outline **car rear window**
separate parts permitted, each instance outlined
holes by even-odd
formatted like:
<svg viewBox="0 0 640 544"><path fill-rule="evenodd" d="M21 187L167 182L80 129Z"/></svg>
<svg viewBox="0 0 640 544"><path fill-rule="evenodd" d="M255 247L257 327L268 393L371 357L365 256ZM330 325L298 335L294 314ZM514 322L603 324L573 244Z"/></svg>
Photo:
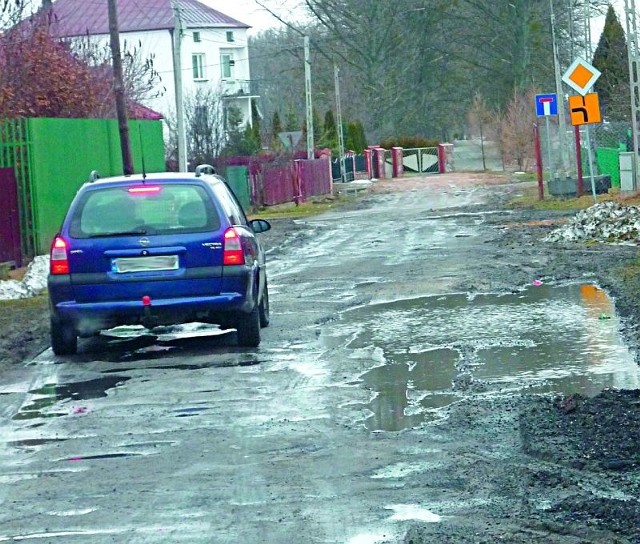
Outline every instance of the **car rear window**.
<svg viewBox="0 0 640 544"><path fill-rule="evenodd" d="M220 228L220 220L208 194L202 186L185 184L150 184L109 188L87 191L75 209L70 226L70 235L75 238L89 238L93 237L134 234L151 235L212 231Z"/></svg>

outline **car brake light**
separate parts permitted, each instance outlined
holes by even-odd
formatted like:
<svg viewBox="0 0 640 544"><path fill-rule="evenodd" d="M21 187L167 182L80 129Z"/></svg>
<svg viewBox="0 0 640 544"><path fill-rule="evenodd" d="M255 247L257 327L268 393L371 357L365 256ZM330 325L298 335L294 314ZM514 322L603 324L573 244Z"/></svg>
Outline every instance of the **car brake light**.
<svg viewBox="0 0 640 544"><path fill-rule="evenodd" d="M223 263L225 265L237 265L244 264L245 260L240 237L234 228L230 228L225 231L224 236Z"/></svg>
<svg viewBox="0 0 640 544"><path fill-rule="evenodd" d="M163 187L155 185L142 185L140 186L133 186L128 189L128 192L133 195L156 194L160 193Z"/></svg>
<svg viewBox="0 0 640 544"><path fill-rule="evenodd" d="M67 243L62 237L56 237L52 244L50 256L50 273L53 275L61 275L70 273L67 251Z"/></svg>

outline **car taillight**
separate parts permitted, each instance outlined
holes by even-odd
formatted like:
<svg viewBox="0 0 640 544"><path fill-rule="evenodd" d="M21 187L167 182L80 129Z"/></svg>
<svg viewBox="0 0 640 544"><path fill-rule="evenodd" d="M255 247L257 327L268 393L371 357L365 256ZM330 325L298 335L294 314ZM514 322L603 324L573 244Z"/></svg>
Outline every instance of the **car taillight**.
<svg viewBox="0 0 640 544"><path fill-rule="evenodd" d="M62 237L56 237L52 243L50 257L50 273L54 275L70 274L67 250L67 243Z"/></svg>
<svg viewBox="0 0 640 544"><path fill-rule="evenodd" d="M240 237L234 228L230 228L225 231L224 236L223 263L225 265L239 265L244 264L245 260Z"/></svg>

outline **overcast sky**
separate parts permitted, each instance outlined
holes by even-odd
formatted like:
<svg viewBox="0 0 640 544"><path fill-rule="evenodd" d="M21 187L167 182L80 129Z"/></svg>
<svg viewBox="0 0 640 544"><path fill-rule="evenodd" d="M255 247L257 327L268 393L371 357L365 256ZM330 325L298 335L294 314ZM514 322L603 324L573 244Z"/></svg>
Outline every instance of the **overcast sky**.
<svg viewBox="0 0 640 544"><path fill-rule="evenodd" d="M280 26L278 20L271 15L257 4L254 0L199 0L203 3L252 27L251 33L255 33L268 28ZM260 0L266 5L284 19L289 20L295 19L296 15L296 6L300 5L300 0Z"/></svg>

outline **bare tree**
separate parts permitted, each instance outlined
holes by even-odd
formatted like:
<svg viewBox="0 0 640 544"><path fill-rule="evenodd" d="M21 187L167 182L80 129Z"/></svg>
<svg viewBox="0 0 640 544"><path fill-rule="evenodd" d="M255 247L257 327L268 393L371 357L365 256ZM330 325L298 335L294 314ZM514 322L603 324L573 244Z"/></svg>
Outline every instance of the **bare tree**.
<svg viewBox="0 0 640 544"><path fill-rule="evenodd" d="M142 43L133 46L125 40L123 45L122 64L126 99L129 104L143 103L161 96L166 89L162 85L161 75L154 69L154 61L155 55L144 56L142 52ZM100 75L106 79L111 80L111 51L107 44L96 41L89 36L70 40L71 49L76 57L91 67ZM109 93L104 98L104 110L101 116L106 117L113 117L115 113L110 86L108 88Z"/></svg>
<svg viewBox="0 0 640 544"><path fill-rule="evenodd" d="M514 93L513 97L507 106L500 122L500 139L503 161L506 166L516 166L519 171L526 171L535 159L533 136L533 129L536 118L534 109L531 105L535 103L536 90L532 88L524 93Z"/></svg>
<svg viewBox="0 0 640 544"><path fill-rule="evenodd" d="M8 29L17 23L22 17L25 8L23 0L0 0L0 32L1 34L3 29Z"/></svg>
<svg viewBox="0 0 640 544"><path fill-rule="evenodd" d="M310 18L301 24L287 21L274 10L278 0L255 0L284 23L287 29L252 41L252 74L258 74L269 97L263 103L265 116L269 119L274 110L287 111L287 100L295 99L300 115L304 110L302 34L311 36L314 103L322 112L329 108L333 86L331 77L334 62L339 63L344 88L342 106L345 119L362 119L371 143L388 136L413 134L438 137L445 140L465 130L467 113L476 92L480 92L491 111L503 111L515 93L523 94L530 86L554 88L549 0L512 0L505 2L490 0L329 0L301 0ZM571 55L584 35L583 15L585 9L595 14L607 0L554 0L557 32L562 66L568 66Z"/></svg>
<svg viewBox="0 0 640 544"><path fill-rule="evenodd" d="M194 93L186 96L184 100L184 107L187 143L187 157L189 165L206 164L214 164L226 142L225 121L225 113L221 89L199 89ZM167 165L171 170L177 163L177 126L175 115L169 115L166 119L168 133L165 145Z"/></svg>

